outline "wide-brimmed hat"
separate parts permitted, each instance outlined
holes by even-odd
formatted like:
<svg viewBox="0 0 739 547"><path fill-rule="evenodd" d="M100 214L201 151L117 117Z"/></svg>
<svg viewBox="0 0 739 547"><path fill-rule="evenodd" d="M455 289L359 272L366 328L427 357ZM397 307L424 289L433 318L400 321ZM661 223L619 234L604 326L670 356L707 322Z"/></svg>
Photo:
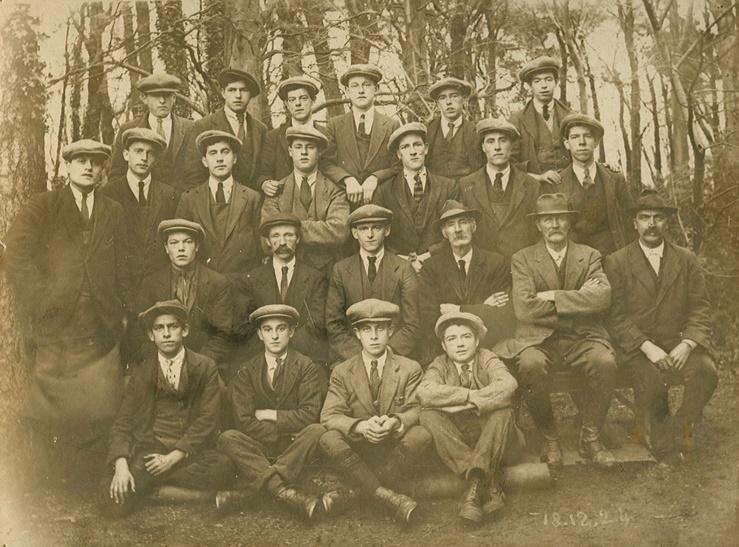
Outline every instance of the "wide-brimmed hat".
<svg viewBox="0 0 739 547"><path fill-rule="evenodd" d="M439 219L441 226L446 221L452 218L461 217L470 217L479 222L481 216L481 212L480 210L468 207L456 200L446 200L443 206Z"/></svg>
<svg viewBox="0 0 739 547"><path fill-rule="evenodd" d="M634 215L641 210L659 210L671 213L678 211L676 207L668 205L666 201L658 191L650 188L645 188L641 193L639 197L632 206L628 208L629 212Z"/></svg>
<svg viewBox="0 0 739 547"><path fill-rule="evenodd" d="M529 217L536 217L550 215L573 215L578 213L578 211L573 210L566 195L562 193L553 193L551 194L543 194L539 196L536 202L534 211L526 215Z"/></svg>

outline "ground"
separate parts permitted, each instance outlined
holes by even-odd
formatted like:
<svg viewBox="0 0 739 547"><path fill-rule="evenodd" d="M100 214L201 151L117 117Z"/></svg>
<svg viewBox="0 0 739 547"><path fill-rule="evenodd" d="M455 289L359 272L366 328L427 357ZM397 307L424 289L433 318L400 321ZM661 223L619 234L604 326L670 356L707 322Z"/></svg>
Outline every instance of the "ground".
<svg viewBox="0 0 739 547"><path fill-rule="evenodd" d="M0 505L0 537L6 546L92 545L237 545L260 546L283 545L421 545L520 545L695 545L708 546L739 545L737 522L737 473L739 438L736 421L736 378L730 371L723 370L718 390L707 408L699 439L700 448L695 459L669 470L652 463L628 464L608 473L585 466L567 466L551 490L510 493L502 513L475 530L459 524L455 511L456 499L421 501L417 522L406 531L370 505L364 505L339 517L308 526L273 503L264 501L236 513L219 518L210 506L198 505L175 506L152 505L122 521L102 519L95 509L93 488L67 489L39 487L21 494L5 487L2 496L15 498Z"/></svg>

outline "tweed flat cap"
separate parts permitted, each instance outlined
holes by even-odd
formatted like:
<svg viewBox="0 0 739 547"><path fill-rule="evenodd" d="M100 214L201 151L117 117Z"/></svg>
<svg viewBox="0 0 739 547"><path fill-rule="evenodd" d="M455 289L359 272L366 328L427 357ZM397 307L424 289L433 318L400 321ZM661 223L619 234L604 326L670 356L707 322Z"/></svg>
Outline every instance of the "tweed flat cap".
<svg viewBox="0 0 739 547"><path fill-rule="evenodd" d="M140 92L145 93L165 92L174 93L180 89L182 83L179 77L166 73L154 73L141 79L136 82L136 87Z"/></svg>
<svg viewBox="0 0 739 547"><path fill-rule="evenodd" d="M91 155L104 156L105 158L109 158L111 154L111 147L97 141L90 139L81 139L65 146L62 150L62 156L64 160L69 161L73 158L80 155Z"/></svg>
<svg viewBox="0 0 739 547"><path fill-rule="evenodd" d="M297 216L292 213L286 212L280 212L268 216L262 219L259 227L259 231L262 236L268 237L269 229L275 226L282 225L291 225L300 229L301 225L301 221Z"/></svg>
<svg viewBox="0 0 739 547"><path fill-rule="evenodd" d="M560 123L560 135L563 139L567 139L570 129L575 126L585 126L593 130L598 138L602 138L604 134L604 128L599 121L586 115L578 113L573 113L565 116Z"/></svg>
<svg viewBox="0 0 739 547"><path fill-rule="evenodd" d="M302 88L306 90L313 100L316 96L318 94L319 88L318 84L312 79L304 75L302 76L298 76L285 79L278 84L277 90L277 94L283 101L287 100L287 93L293 90Z"/></svg>
<svg viewBox="0 0 739 547"><path fill-rule="evenodd" d="M487 333L487 329L481 318L474 314L466 312L450 312L440 316L435 325L435 333L438 339L443 339L446 328L451 324L463 324L469 326L472 330L476 332L478 339L483 339Z"/></svg>
<svg viewBox="0 0 739 547"><path fill-rule="evenodd" d="M526 215L529 217L536 217L550 215L577 214L579 212L572 209L566 195L562 193L554 193L550 194L543 194L538 197L536 202L534 211Z"/></svg>
<svg viewBox="0 0 739 547"><path fill-rule="evenodd" d="M300 319L300 315L297 309L291 306L283 304L270 304L258 308L249 315L249 321L254 324L258 324L262 321L267 319L276 318L284 319L293 324L297 324Z"/></svg>
<svg viewBox="0 0 739 547"><path fill-rule="evenodd" d="M189 312L186 306L177 300L168 300L164 301L159 301L143 312L139 313L138 317L140 324L148 329L158 317L165 314L170 314L176 316L186 324L189 320Z"/></svg>
<svg viewBox="0 0 739 547"><path fill-rule="evenodd" d="M124 131L121 138L124 149L127 149L131 142L140 141L147 142L156 146L162 152L167 146L166 140L153 130L147 128L135 127Z"/></svg>
<svg viewBox="0 0 739 547"><path fill-rule="evenodd" d="M536 74L542 72L551 72L555 78L559 77L560 62L555 58L548 56L540 56L525 64L519 72L519 80L523 82L528 82Z"/></svg>
<svg viewBox="0 0 739 547"><path fill-rule="evenodd" d="M327 137L320 131L312 126L304 125L305 126L292 127L286 128L285 137L288 143L288 144L297 139L305 139L318 144L322 149L327 147L329 142Z"/></svg>
<svg viewBox="0 0 739 547"><path fill-rule="evenodd" d="M677 211L677 208L669 205L658 191L650 188L646 188L641 193L639 197L629 209L632 214L634 214L641 210L659 210L671 213Z"/></svg>
<svg viewBox="0 0 739 547"><path fill-rule="evenodd" d="M492 132L497 132L507 134L514 139L520 138L520 133L517 127L506 120L501 118L487 118L479 121L476 125L476 130L479 136L482 137L486 134Z"/></svg>
<svg viewBox="0 0 739 547"><path fill-rule="evenodd" d="M234 68L227 68L219 74L218 80L222 88L225 88L229 83L240 81L245 83L250 93L251 97L257 97L260 93L260 87L255 77L245 71Z"/></svg>
<svg viewBox="0 0 739 547"><path fill-rule="evenodd" d="M349 79L355 76L364 76L378 84L383 78L383 73L377 66L370 64L353 64L341 75L340 80L342 85L347 86Z"/></svg>
<svg viewBox="0 0 739 547"><path fill-rule="evenodd" d="M445 77L430 86L428 91L429 95L432 99L437 100L440 93L445 89L451 88L459 90L464 96L469 96L472 91L473 87L471 83L454 77Z"/></svg>
<svg viewBox="0 0 739 547"><path fill-rule="evenodd" d="M204 155L207 147L215 142L228 142L234 153L238 153L242 146L242 142L234 135L228 132L219 130L207 130L200 133L196 138L196 143L202 155Z"/></svg>
<svg viewBox="0 0 739 547"><path fill-rule="evenodd" d="M158 226L157 232L159 239L164 239L170 232L186 232L191 233L201 240L205 240L205 232L202 226L198 223L179 218L162 220Z"/></svg>
<svg viewBox="0 0 739 547"><path fill-rule="evenodd" d="M469 208L460 202L455 200L446 200L442 208L441 214L438 221L442 224L447 220L458 217L469 217L479 221L481 217L481 211L477 209Z"/></svg>
<svg viewBox="0 0 739 547"><path fill-rule="evenodd" d="M372 298L360 301L350 306L346 311L346 315L353 326L369 322L392 322L400 315L400 307L394 303Z"/></svg>
<svg viewBox="0 0 739 547"><path fill-rule="evenodd" d="M359 223L374 222L385 222L389 224L391 222L393 214L391 210L374 204L367 204L358 208L349 215L348 220L349 225L352 226Z"/></svg>
<svg viewBox="0 0 739 547"><path fill-rule="evenodd" d="M419 134L423 136L425 142L428 129L426 127L423 123L417 122L411 122L402 125L398 128L390 135L388 143L388 150L395 150L403 136L410 134Z"/></svg>

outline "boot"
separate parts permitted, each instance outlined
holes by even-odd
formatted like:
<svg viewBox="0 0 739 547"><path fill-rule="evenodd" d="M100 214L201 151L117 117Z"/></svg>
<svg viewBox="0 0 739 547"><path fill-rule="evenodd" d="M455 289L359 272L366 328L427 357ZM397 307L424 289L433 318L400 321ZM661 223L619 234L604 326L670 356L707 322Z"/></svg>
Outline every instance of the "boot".
<svg viewBox="0 0 739 547"><path fill-rule="evenodd" d="M215 504L217 512L222 513L226 513L236 508L245 502L248 498L245 492L240 490L224 490L216 492L215 500Z"/></svg>
<svg viewBox="0 0 739 547"><path fill-rule="evenodd" d="M579 452L582 457L600 467L607 468L611 468L615 465L616 461L613 455L602 443L597 437L591 438L582 432L586 429L582 428L579 445Z"/></svg>
<svg viewBox="0 0 739 547"><path fill-rule="evenodd" d="M462 498L460 504L459 517L470 523L477 524L481 522L483 517L483 511L481 502L482 488L481 482L479 478L475 478L470 480L469 486Z"/></svg>
<svg viewBox="0 0 739 547"><path fill-rule="evenodd" d="M412 515L417 507L416 501L409 497L403 494L397 493L389 489L380 486L374 493L374 497L393 512L395 518L404 523L409 523Z"/></svg>
<svg viewBox="0 0 739 547"><path fill-rule="evenodd" d="M488 487L486 494L487 501L483 504L483 511L488 514L495 512L503 508L505 503L505 495L501 487L495 480L491 480Z"/></svg>
<svg viewBox="0 0 739 547"><path fill-rule="evenodd" d="M291 487L283 487L274 495L277 500L291 507L296 510L308 520L314 519L315 511L321 501L315 496L306 494L298 489Z"/></svg>
<svg viewBox="0 0 739 547"><path fill-rule="evenodd" d="M339 488L325 493L324 493L321 499L324 512L327 514L341 514L350 508L359 496L359 491L357 490L345 488Z"/></svg>
<svg viewBox="0 0 739 547"><path fill-rule="evenodd" d="M556 438L551 439L545 438L543 450L540 460L542 463L546 463L551 468L561 468L563 465L563 455L561 446L558 439Z"/></svg>

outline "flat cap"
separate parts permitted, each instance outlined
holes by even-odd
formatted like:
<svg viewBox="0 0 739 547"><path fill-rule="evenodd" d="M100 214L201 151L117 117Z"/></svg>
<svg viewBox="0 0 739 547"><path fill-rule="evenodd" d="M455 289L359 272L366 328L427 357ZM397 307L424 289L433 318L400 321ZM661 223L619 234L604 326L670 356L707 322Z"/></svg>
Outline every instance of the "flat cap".
<svg viewBox="0 0 739 547"><path fill-rule="evenodd" d="M158 226L157 233L159 238L163 239L171 232L186 232L191 233L200 239L200 241L205 240L205 232L203 228L199 223L179 218L162 220Z"/></svg>
<svg viewBox="0 0 739 547"><path fill-rule="evenodd" d="M442 339L446 329L450 324L463 324L470 327L474 331L479 339L483 339L487 333L487 329L481 318L474 314L460 311L447 313L440 316L435 325L435 333L438 339Z"/></svg>
<svg viewBox="0 0 739 547"><path fill-rule="evenodd" d="M296 127L288 127L285 132L285 137L289 145L293 141L291 140L300 139L307 140L318 144L322 149L328 147L328 138L320 131L314 127L309 125L303 125Z"/></svg>
<svg viewBox="0 0 739 547"><path fill-rule="evenodd" d="M175 316L182 320L184 324L187 323L189 314L187 307L177 300L168 300L164 301L159 301L143 312L139 313L138 317L140 324L147 328L149 328L158 317L165 314L170 314Z"/></svg>
<svg viewBox="0 0 739 547"><path fill-rule="evenodd" d="M373 204L367 204L358 208L349 215L348 219L348 223L351 227L358 223L375 222L383 222L390 223L393 215L392 211L386 208Z"/></svg>
<svg viewBox="0 0 739 547"><path fill-rule="evenodd" d="M370 298L358 302L350 306L346 311L346 315L353 326L368 322L389 322L393 321L399 316L400 312L399 306L393 303L378 299Z"/></svg>
<svg viewBox="0 0 739 547"><path fill-rule="evenodd" d="M500 118L487 118L479 121L476 125L476 130L479 136L482 137L486 134L492 132L497 132L507 134L513 139L517 139L520 138L520 132L516 126L504 119Z"/></svg>
<svg viewBox="0 0 739 547"><path fill-rule="evenodd" d="M277 89L277 94L283 101L287 100L287 93L290 91L301 88L306 90L313 100L316 96L318 94L319 88L318 84L312 79L304 75L299 76L288 78L279 83Z"/></svg>
<svg viewBox="0 0 739 547"><path fill-rule="evenodd" d="M378 84L383 78L382 71L376 66L372 64L353 64L341 75L340 80L342 85L347 86L349 79L355 76L363 76L368 78Z"/></svg>
<svg viewBox="0 0 739 547"><path fill-rule="evenodd" d="M298 310L291 306L283 304L270 304L258 308L249 315L249 321L254 324L258 324L262 321L267 319L276 318L284 319L293 324L298 324L300 317Z"/></svg>
<svg viewBox="0 0 739 547"><path fill-rule="evenodd" d="M204 155L207 147L215 142L228 142L235 154L239 152L242 146L241 140L231 133L219 130L207 130L200 133L196 138L196 143L202 155Z"/></svg>
<svg viewBox="0 0 739 547"><path fill-rule="evenodd" d="M560 135L563 139L567 139L570 129L576 126L584 126L593 130L598 138L602 138L604 134L604 127L598 120L586 115L578 113L572 113L565 116L560 123Z"/></svg>
<svg viewBox="0 0 739 547"><path fill-rule="evenodd" d="M225 88L229 83L240 81L245 83L250 93L251 97L257 97L260 93L260 87L255 77L245 71L234 68L226 68L219 75L218 80L222 88Z"/></svg>
<svg viewBox="0 0 739 547"><path fill-rule="evenodd" d="M566 195L562 193L554 193L550 194L543 194L538 197L535 206L533 213L526 214L530 217L536 217L548 215L577 214L579 212L572 209Z"/></svg>
<svg viewBox="0 0 739 547"><path fill-rule="evenodd" d="M262 236L267 237L270 228L280 225L291 225L300 229L301 225L301 221L297 216L292 213L286 212L279 212L265 217L262 220L259 227L259 232Z"/></svg>
<svg viewBox="0 0 739 547"><path fill-rule="evenodd" d="M469 208L460 202L455 200L446 200L442 208L441 214L438 221L443 224L447 220L458 217L469 217L479 221L481 217L481 211L477 209Z"/></svg>
<svg viewBox="0 0 739 547"><path fill-rule="evenodd" d="M136 83L136 87L140 92L145 93L165 92L176 93L180 88L182 83L179 77L166 73L154 73L140 79Z"/></svg>
<svg viewBox="0 0 739 547"><path fill-rule="evenodd" d="M134 127L124 131L121 137L123 148L126 149L131 142L140 141L147 142L156 146L162 152L167 146L166 140L157 133L149 128Z"/></svg>
<svg viewBox="0 0 739 547"><path fill-rule="evenodd" d="M430 86L428 91L429 95L432 99L437 100L439 94L445 89L451 88L459 90L464 96L468 96L471 94L473 87L470 82L453 77L445 77Z"/></svg>
<svg viewBox="0 0 739 547"><path fill-rule="evenodd" d="M411 122L402 125L395 130L389 137L388 146L388 150L394 150L403 136L410 134L419 134L423 136L425 142L428 129L426 127L422 122Z"/></svg>
<svg viewBox="0 0 739 547"><path fill-rule="evenodd" d="M632 215L641 210L659 210L670 213L677 211L677 208L669 205L663 197L657 190L650 188L645 188L641 193L639 197L631 207L628 208Z"/></svg>
<svg viewBox="0 0 739 547"><path fill-rule="evenodd" d="M527 82L536 74L542 72L550 72L554 74L555 78L559 77L560 64L559 60L549 56L540 56L525 64L519 72L519 80L523 82Z"/></svg>
<svg viewBox="0 0 739 547"><path fill-rule="evenodd" d="M80 155L93 155L104 156L105 158L109 158L111 154L111 147L97 141L90 139L81 139L65 146L62 150L62 156L64 160L69 161L73 158Z"/></svg>

